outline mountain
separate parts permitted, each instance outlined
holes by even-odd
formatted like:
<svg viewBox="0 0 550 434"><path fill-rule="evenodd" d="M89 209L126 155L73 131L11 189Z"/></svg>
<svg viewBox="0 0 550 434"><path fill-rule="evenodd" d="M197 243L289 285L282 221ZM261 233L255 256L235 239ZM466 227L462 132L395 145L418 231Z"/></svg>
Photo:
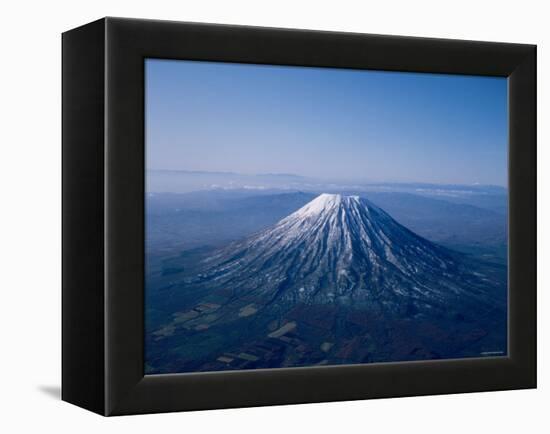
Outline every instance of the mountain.
<svg viewBox="0 0 550 434"><path fill-rule="evenodd" d="M237 296L251 295L266 299L265 304L307 303L373 304L383 301L388 309L410 309L412 304L429 304L434 307L443 306L445 301L465 296L479 304L480 296L476 290L484 284L480 277L470 273L460 261L459 256L420 237L398 223L382 210L364 198L334 194L322 194L301 208L267 229L212 253L203 263L205 270L193 283L197 285L230 286Z"/></svg>
<svg viewBox="0 0 550 434"><path fill-rule="evenodd" d="M413 233L371 202L357 196L322 194L270 227L221 248L182 255L172 260L165 290L148 294L148 305L155 306L155 314L149 322L146 345L149 373L310 365L318 363L333 364L477 356L484 351L506 353L506 280L504 268L479 262L435 244Z"/></svg>

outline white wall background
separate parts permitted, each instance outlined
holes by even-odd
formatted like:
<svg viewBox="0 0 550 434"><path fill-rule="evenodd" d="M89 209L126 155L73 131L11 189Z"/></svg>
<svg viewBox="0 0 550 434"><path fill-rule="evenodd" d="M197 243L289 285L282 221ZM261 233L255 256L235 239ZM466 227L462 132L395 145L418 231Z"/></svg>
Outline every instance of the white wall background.
<svg viewBox="0 0 550 434"><path fill-rule="evenodd" d="M546 292L549 285L550 206L546 198L550 187L549 138L549 57L545 49L550 45L547 12L543 1L406 1L310 1L287 0L257 1L234 0L228 1L102 0L80 1L4 1L0 7L1 56L0 79L0 178L0 255L0 431L5 433L53 431L63 433L153 432L296 433L420 432L424 433L513 432L549 432L550 375L548 358L549 298ZM539 198L539 390L304 405L143 416L106 419L59 401L60 369L60 230L61 32L106 15L117 16L373 33L529 43L538 44Z"/></svg>

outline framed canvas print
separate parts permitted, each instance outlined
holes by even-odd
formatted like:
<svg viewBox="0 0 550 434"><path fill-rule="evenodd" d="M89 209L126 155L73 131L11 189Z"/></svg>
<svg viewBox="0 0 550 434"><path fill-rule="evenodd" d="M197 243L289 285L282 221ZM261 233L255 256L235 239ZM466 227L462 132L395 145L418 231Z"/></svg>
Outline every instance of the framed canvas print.
<svg viewBox="0 0 550 434"><path fill-rule="evenodd" d="M530 45L446 40L107 18L63 33L63 399L103 415L111 415L528 388L536 387L536 48Z"/></svg>

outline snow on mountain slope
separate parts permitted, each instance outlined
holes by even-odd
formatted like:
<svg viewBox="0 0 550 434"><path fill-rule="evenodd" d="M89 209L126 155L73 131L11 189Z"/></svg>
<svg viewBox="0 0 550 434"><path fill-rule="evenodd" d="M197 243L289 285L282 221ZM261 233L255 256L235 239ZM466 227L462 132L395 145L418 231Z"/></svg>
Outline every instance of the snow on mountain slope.
<svg viewBox="0 0 550 434"><path fill-rule="evenodd" d="M412 304L438 306L443 309L444 304L466 292L472 297L478 299L478 287L483 285L479 277L471 273L460 263L459 256L418 236L398 223L382 210L363 198L333 194L322 194L268 229L214 252L203 264L204 270L194 283L232 289L236 297L248 295L267 298L268 303L304 302L309 303L379 303L390 309L410 308Z"/></svg>

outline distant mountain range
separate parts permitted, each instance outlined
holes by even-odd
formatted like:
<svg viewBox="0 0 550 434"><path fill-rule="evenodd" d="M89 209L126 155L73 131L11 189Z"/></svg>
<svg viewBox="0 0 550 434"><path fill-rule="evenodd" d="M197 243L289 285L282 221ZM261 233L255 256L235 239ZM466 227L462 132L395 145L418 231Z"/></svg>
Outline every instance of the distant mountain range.
<svg viewBox="0 0 550 434"><path fill-rule="evenodd" d="M437 197L459 198L481 195L506 195L506 188L499 186L472 184L449 184L381 182L367 179L356 179L324 178L300 175L289 173L269 173L247 174L231 172L171 170L148 170L146 174L147 188L148 193L184 193L201 190L253 190L260 191L277 189L285 190L319 191L326 190L352 190L390 192L404 192Z"/></svg>

